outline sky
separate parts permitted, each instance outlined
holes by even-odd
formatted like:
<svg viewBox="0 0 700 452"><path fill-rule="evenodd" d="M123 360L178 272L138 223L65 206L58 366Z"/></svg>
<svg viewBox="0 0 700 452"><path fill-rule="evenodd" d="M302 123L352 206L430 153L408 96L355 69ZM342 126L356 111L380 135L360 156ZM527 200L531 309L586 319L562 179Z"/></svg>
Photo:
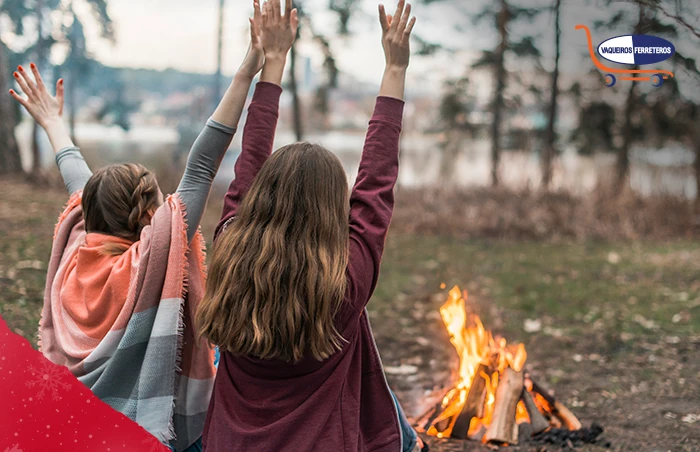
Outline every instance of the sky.
<svg viewBox="0 0 700 452"><path fill-rule="evenodd" d="M218 0L108 0L108 8L117 34L114 44L97 38L97 29L87 19L88 48L96 59L110 66L162 69L170 68L199 73L214 73L216 66L216 51ZM415 0L413 11L418 20L414 33L431 42L438 42L457 51L430 57L413 57L409 73L409 84L422 87L440 85L445 78L463 75L471 62L479 55L481 50L495 47L497 37L490 22L474 24L471 18L486 6L496 4L488 0L440 0L427 5ZM377 17L378 0L357 0L357 11L350 23L350 37L334 37L331 43L339 70L362 81L378 84L383 70L384 57L380 42L380 30ZM606 19L611 9L605 7L605 0L564 0L562 12L562 44L561 71L572 76L590 71L592 67L587 51L583 32L573 30L577 23L587 24L592 29L594 45L610 37L628 33L628 29L610 30L593 30L595 19ZM248 44L248 18L252 12L252 0L226 0L224 27L223 70L226 75L233 75L244 55ZM528 34L533 35L544 56L544 68L550 70L554 47L552 14L546 11L533 21L511 25L511 32L514 38ZM314 25L329 36L336 36L336 16L327 10L329 0L303 0L305 9L312 14ZM301 58L310 57L315 68L320 70L322 58L313 42L306 38L298 46ZM698 39L684 37L682 42L673 42L676 46L700 60ZM700 1L697 8L691 8L684 18L700 28ZM550 5L550 0L512 0L513 4L531 7ZM78 12L85 18L91 13L84 8ZM388 0L386 10L393 10L393 0ZM481 77L488 83L489 73ZM630 20L634 19L634 11L630 11ZM614 2L617 8L625 2Z"/></svg>

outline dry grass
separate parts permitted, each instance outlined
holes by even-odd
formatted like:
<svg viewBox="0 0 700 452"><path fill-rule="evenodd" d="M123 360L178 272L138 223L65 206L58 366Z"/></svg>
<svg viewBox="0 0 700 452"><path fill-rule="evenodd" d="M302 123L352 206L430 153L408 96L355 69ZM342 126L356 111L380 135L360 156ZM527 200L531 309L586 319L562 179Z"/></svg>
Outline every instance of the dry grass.
<svg viewBox="0 0 700 452"><path fill-rule="evenodd" d="M476 189L452 190L403 188L397 194L397 205L392 226L396 230L407 233L448 235L460 237L473 237L546 240L573 239L633 240L644 238L662 239L688 237L698 233L691 203L682 199L669 197L643 198L627 191L618 196L607 190L599 190L586 197L578 197L565 192L552 193L503 189Z"/></svg>

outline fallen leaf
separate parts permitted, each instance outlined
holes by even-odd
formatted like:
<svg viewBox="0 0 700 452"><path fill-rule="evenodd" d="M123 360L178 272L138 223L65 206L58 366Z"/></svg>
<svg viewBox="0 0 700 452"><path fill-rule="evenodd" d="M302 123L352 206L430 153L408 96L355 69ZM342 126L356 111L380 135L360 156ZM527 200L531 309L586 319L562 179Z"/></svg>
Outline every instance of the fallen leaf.
<svg viewBox="0 0 700 452"><path fill-rule="evenodd" d="M542 329L542 324L541 320L537 319L527 319L524 321L524 325L523 327L524 331L530 333L538 332Z"/></svg>

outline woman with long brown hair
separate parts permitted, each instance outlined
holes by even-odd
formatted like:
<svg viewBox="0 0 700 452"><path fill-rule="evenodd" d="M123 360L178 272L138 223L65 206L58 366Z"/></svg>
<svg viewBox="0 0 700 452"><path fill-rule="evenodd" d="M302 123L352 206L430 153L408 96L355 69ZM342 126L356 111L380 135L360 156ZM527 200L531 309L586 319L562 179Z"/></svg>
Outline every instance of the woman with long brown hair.
<svg viewBox="0 0 700 452"><path fill-rule="evenodd" d="M56 225L40 327L41 350L50 361L67 367L102 400L138 423L162 442L177 451L201 451L201 436L214 378L214 351L205 340L196 340L193 322L196 308L204 293L203 242L198 229L214 177L231 142L253 78L262 67L263 53L260 40L261 14L256 0L254 17L251 21L251 45L242 65L219 105L193 145L177 193L164 199L154 173L139 164L110 165L92 173L70 138L63 121L63 80L58 80L55 97L49 93L35 65L31 64L32 78L22 66L13 74L25 97L10 89L11 94L47 132L56 154L56 161L71 198Z"/></svg>
<svg viewBox="0 0 700 452"><path fill-rule="evenodd" d="M285 58L296 34L296 14L288 0L285 14L280 13L280 0L270 0L263 10L263 43L265 62L244 129L242 153L235 165L236 176L226 196L224 212L217 230L206 293L196 316L200 333L223 352L203 435L204 448L211 451L363 451L394 452L420 449L415 432L407 425L384 377L365 309L377 281L384 242L393 209L393 190L398 172L399 137L401 132L405 75L409 60L409 39L416 19L410 19L411 7L400 0L395 16L387 16L382 5L379 10L386 68L366 139L356 183L349 198L345 172L338 158L324 147L304 142L288 145L272 153Z"/></svg>

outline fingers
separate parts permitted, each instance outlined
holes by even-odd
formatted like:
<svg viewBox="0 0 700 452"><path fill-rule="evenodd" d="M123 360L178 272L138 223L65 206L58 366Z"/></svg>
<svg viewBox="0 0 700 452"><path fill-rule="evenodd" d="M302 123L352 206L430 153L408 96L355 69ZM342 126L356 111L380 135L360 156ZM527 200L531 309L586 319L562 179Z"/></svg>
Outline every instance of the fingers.
<svg viewBox="0 0 700 452"><path fill-rule="evenodd" d="M416 17L413 17L410 21L403 34L402 40L402 44L408 41L412 32L414 26L416 22Z"/></svg>
<svg viewBox="0 0 700 452"><path fill-rule="evenodd" d="M291 15L293 8L293 0L285 0L285 17L288 21L289 20L291 19Z"/></svg>
<svg viewBox="0 0 700 452"><path fill-rule="evenodd" d="M9 89L9 94L19 103L26 108L28 108L28 104L27 101L12 89Z"/></svg>
<svg viewBox="0 0 700 452"><path fill-rule="evenodd" d="M256 25L262 24L262 15L261 11L260 4L258 1L254 1L254 9L253 20L255 21ZM258 32L261 30L257 30Z"/></svg>
<svg viewBox="0 0 700 452"><path fill-rule="evenodd" d="M403 11L405 2L404 0L399 0L396 11L392 18L396 19L397 20L393 20L390 26L394 31L397 28L399 23L402 16Z"/></svg>
<svg viewBox="0 0 700 452"><path fill-rule="evenodd" d="M63 113L64 101L64 83L63 79L59 79L57 82L56 87L56 99L59 104L59 113L60 117Z"/></svg>
<svg viewBox="0 0 700 452"><path fill-rule="evenodd" d="M296 32L298 28L299 23L298 12L296 8L291 11L290 16L290 25L296 36Z"/></svg>
<svg viewBox="0 0 700 452"><path fill-rule="evenodd" d="M40 92L46 91L46 88L44 84L43 80L37 67L34 63L30 63L30 67L32 71L36 84L37 87Z"/></svg>
<svg viewBox="0 0 700 452"><path fill-rule="evenodd" d="M250 29L251 44L255 45L257 42L257 34L256 27L254 19L250 18L249 17Z"/></svg>
<svg viewBox="0 0 700 452"><path fill-rule="evenodd" d="M402 36L405 30L409 20L411 11L411 5L407 4L400 19L400 21L397 27L396 32L399 36L400 37Z"/></svg>
<svg viewBox="0 0 700 452"><path fill-rule="evenodd" d="M280 22L281 10L280 0L271 0L272 2L272 14L273 22L277 24L278 23Z"/></svg>
<svg viewBox="0 0 700 452"><path fill-rule="evenodd" d="M35 95L31 88L28 84L24 76L24 72L23 67L19 66L17 71L12 74L19 85L23 93L27 95L29 99Z"/></svg>
<svg viewBox="0 0 700 452"><path fill-rule="evenodd" d="M271 24L270 9L270 4L271 3L267 2L263 4L262 14L262 20L263 26L264 28L268 28Z"/></svg>
<svg viewBox="0 0 700 452"><path fill-rule="evenodd" d="M19 65L21 66L18 66L18 71L31 91L32 91L32 94L37 95L39 92L36 84L32 78L23 66Z"/></svg>
<svg viewBox="0 0 700 452"><path fill-rule="evenodd" d="M379 8L379 18L381 27L383 32L384 32L388 31L389 27L389 23L387 17L384 5L380 3Z"/></svg>

